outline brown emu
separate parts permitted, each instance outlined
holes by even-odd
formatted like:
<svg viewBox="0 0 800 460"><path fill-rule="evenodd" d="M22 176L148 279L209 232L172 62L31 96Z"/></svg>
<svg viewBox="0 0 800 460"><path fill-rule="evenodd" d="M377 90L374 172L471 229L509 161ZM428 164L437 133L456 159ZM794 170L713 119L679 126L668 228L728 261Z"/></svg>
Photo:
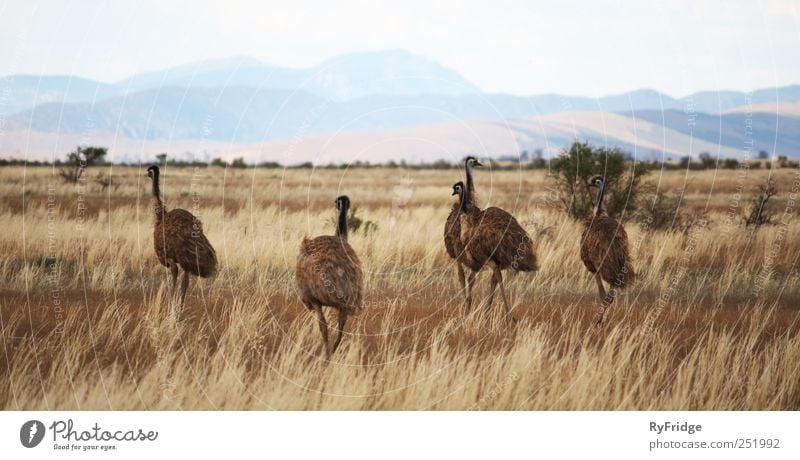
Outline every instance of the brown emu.
<svg viewBox="0 0 800 460"><path fill-rule="evenodd" d="M596 207L594 212L587 213L580 251L580 257L588 271L594 274L598 288L598 292L601 299L601 306L596 325L599 326L603 324L607 310L616 297L618 289L622 289L634 282L635 276L629 251L628 239L624 227L617 220L607 215L603 207L605 185L603 177L595 176L586 186L598 188L596 199ZM607 294L604 288L603 281L607 282L612 287Z"/></svg>
<svg viewBox="0 0 800 460"><path fill-rule="evenodd" d="M516 318L512 315L505 291L501 270L510 269L515 271L534 272L538 269L532 240L513 216L500 208L492 207L482 210L472 203L463 183L459 182L453 186L453 195L458 195L461 213L461 243L464 247L463 263L471 270L467 283L466 308L470 309L472 297L472 291L477 273L486 265L491 265L492 275L488 307L492 304L495 291L499 285L502 298L506 313L512 322L516 322Z"/></svg>
<svg viewBox="0 0 800 460"><path fill-rule="evenodd" d="M356 314L360 310L363 290L363 276L360 262L354 250L347 241L348 233L346 215L351 203L347 196L341 196L336 199L336 207L339 212L335 236L320 236L313 239L304 238L300 246L300 251L297 259L295 277L301 300L307 309L316 313L322 338L323 348L327 357L335 352L340 343L348 316ZM338 310L338 333L331 350L328 346L328 325L322 309L324 305Z"/></svg>
<svg viewBox="0 0 800 460"><path fill-rule="evenodd" d="M444 229L444 242L446 251L450 258L454 260L457 267L457 275L459 284L462 290L465 288L465 277L463 257L464 247L461 243L460 204L456 202L453 206L450 213L447 218ZM472 169L475 165L479 167L483 165L475 158L470 156L465 159L466 191L470 201L475 206L476 202L472 173Z"/></svg>
<svg viewBox="0 0 800 460"><path fill-rule="evenodd" d="M178 273L178 267L183 269L180 291L178 295L181 307L184 303L190 274L204 278L211 277L216 273L218 266L216 254L214 249L204 234L201 221L189 212L183 209L174 209L167 212L160 195L160 171L158 166L152 165L147 170L147 174L152 180L152 202L154 214L154 244L155 252L160 263L171 270L172 288L171 297L175 297L176 293Z"/></svg>

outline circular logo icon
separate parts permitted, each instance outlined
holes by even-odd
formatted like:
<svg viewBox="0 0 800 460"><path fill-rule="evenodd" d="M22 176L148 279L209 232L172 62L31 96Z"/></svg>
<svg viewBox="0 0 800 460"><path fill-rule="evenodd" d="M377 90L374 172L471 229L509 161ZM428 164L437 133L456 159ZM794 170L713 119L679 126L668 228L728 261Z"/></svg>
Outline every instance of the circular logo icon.
<svg viewBox="0 0 800 460"><path fill-rule="evenodd" d="M20 440L23 446L27 448L33 448L40 444L44 437L45 433L45 427L43 423L37 420L31 420L24 423L20 430Z"/></svg>

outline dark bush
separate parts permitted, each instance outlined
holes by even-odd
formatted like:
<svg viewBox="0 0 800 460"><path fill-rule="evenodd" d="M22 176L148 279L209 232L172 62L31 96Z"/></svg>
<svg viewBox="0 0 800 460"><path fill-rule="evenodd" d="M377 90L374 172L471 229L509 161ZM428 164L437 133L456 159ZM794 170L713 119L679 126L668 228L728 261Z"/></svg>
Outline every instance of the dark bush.
<svg viewBox="0 0 800 460"><path fill-rule="evenodd" d="M365 236L377 231L378 227L376 223L371 220L365 220L357 216L357 207L354 206L349 209L349 212L346 218L347 222L348 231L354 234L358 233L360 231ZM329 221L335 229L337 224L337 219L333 216Z"/></svg>
<svg viewBox="0 0 800 460"><path fill-rule="evenodd" d="M651 185L647 187L649 198L645 200L636 215L636 220L643 230L652 230L673 231L686 233L695 226L704 223L707 219L707 213L701 212L693 212L681 207L683 194L685 193L685 187L673 193L667 193L657 190L655 186Z"/></svg>
<svg viewBox="0 0 800 460"><path fill-rule="evenodd" d="M730 158L723 160L722 167L725 169L738 169L739 167L739 161L735 159L731 158Z"/></svg>
<svg viewBox="0 0 800 460"><path fill-rule="evenodd" d="M758 186L758 190L754 194L751 199L751 204L748 213L744 218L746 227L753 226L757 229L762 225L771 224L774 217L774 212L767 206L770 198L777 195L777 189L773 178L768 178L764 184Z"/></svg>
<svg viewBox="0 0 800 460"><path fill-rule="evenodd" d="M84 147L78 146L75 151L71 152L67 155L67 161L64 166L60 169L59 173L63 180L68 183L77 183L82 176L87 167L95 165L102 164L107 153L107 148L101 147Z"/></svg>
<svg viewBox="0 0 800 460"><path fill-rule="evenodd" d="M637 198L641 179L647 172L644 164L633 161L626 161L622 150L594 147L586 143L574 142L568 150L563 150L560 155L551 161L551 170L565 212L572 217L578 219L583 218L593 206L595 191L585 186L592 177L597 175L605 177L606 188L605 197L608 215L622 219L633 214L637 206Z"/></svg>

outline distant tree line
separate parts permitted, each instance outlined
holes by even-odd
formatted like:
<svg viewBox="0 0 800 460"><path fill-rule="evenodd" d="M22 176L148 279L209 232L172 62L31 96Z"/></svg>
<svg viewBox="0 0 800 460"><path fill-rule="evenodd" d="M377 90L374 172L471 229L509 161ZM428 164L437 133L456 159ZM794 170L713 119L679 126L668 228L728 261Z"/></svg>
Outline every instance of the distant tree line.
<svg viewBox="0 0 800 460"><path fill-rule="evenodd" d="M443 170L461 167L461 161L436 160L431 162L412 162L402 161L373 162L360 160L347 163L333 163L325 165L315 165L309 162L285 166L278 162L272 161L249 163L242 157L226 160L217 157L208 162L200 160L187 160L168 157L166 153L155 155L153 162L162 166L167 165L179 167L224 167L236 169L252 168L279 169L349 169L392 168L419 170ZM769 160L769 152L761 151L754 160L742 161L732 158L717 158L706 152L700 153L696 159L690 156L683 156L674 161L671 157L664 161L654 160L648 161L636 160L637 168L644 170L685 170L736 169L745 166L754 169L778 167L783 168L800 168L800 161L790 160L785 156L779 156L775 162ZM0 159L0 166L55 166L60 168L61 175L69 182L77 182L86 167L102 164L112 164L105 160L107 148L94 146L79 147L68 154L65 160L57 159L53 162L37 160L32 161L20 159ZM558 161L561 155L549 159L545 158L543 150L537 149L532 151L523 150L517 155L502 155L486 161L493 170L527 170L552 169L553 163ZM634 162L634 157L618 149L612 149L626 162ZM136 165L139 163L115 162L116 165ZM588 145L577 141L567 151L578 145ZM465 156L475 152L465 152Z"/></svg>

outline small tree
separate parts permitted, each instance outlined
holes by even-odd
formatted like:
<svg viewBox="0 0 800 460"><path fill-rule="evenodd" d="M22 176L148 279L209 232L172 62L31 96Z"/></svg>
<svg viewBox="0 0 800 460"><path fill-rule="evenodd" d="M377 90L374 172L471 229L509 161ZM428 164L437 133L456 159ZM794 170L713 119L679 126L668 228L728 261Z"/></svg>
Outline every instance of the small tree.
<svg viewBox="0 0 800 460"><path fill-rule="evenodd" d="M769 199L777 194L777 189L773 178L768 178L766 182L758 187L758 191L752 196L750 209L745 219L745 226L754 226L757 230L761 225L770 224L774 216L774 212L767 207Z"/></svg>
<svg viewBox="0 0 800 460"><path fill-rule="evenodd" d="M243 157L237 157L230 164L231 168L243 169L247 167L247 165L245 162Z"/></svg>
<svg viewBox="0 0 800 460"><path fill-rule="evenodd" d="M156 157L158 164L162 166L162 167L166 165L167 159L167 153L162 153L157 155L156 156Z"/></svg>
<svg viewBox="0 0 800 460"><path fill-rule="evenodd" d="M83 174L86 168L93 165L102 164L107 153L107 148L101 147L85 147L78 146L75 151L68 153L65 166L60 171L60 176L68 183L77 183Z"/></svg>
<svg viewBox="0 0 800 460"><path fill-rule="evenodd" d="M735 159L731 158L728 158L723 161L723 168L728 169L735 169L739 168L739 161Z"/></svg>
<svg viewBox="0 0 800 460"><path fill-rule="evenodd" d="M626 162L623 152L616 148L593 147L587 143L574 142L568 150L563 150L559 156L551 161L552 172L565 212L572 217L578 219L583 218L594 205L595 194L586 185L594 175L605 176L605 185L606 209L609 215L623 219L626 213L631 213L636 210L638 192L641 179L647 172L641 163Z"/></svg>
<svg viewBox="0 0 800 460"><path fill-rule="evenodd" d="M700 161L702 169L715 169L717 163L715 158L711 156L711 154L707 152L701 152L698 157Z"/></svg>

